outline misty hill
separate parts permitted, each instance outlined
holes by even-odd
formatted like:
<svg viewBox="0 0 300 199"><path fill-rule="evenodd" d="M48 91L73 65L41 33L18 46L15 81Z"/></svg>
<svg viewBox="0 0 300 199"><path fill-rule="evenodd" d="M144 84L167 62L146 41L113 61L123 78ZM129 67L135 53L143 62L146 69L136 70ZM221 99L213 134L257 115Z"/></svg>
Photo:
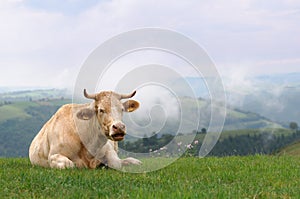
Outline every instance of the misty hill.
<svg viewBox="0 0 300 199"><path fill-rule="evenodd" d="M300 73L290 73L286 74L281 74L267 75L252 77L245 77L241 76L231 77L222 77L223 80L227 97L227 103L232 106L240 109L246 111L257 113L274 121L277 121L286 125L287 126L289 122L294 121L300 123L300 113L299 109L300 105ZM207 94L208 92L205 83L205 79L201 78L187 78L187 80L197 93L195 94L198 96L209 99Z"/></svg>
<svg viewBox="0 0 300 199"><path fill-rule="evenodd" d="M280 121L287 123L294 121L299 122L300 114L299 108L300 106L300 87L282 87L279 94L274 94L271 89L264 92L262 91L259 92L254 96L247 95L241 108L241 109L254 111L259 113L273 120Z"/></svg>
<svg viewBox="0 0 300 199"><path fill-rule="evenodd" d="M188 134L195 131L200 131L204 128L208 130L211 121L211 109L210 102L201 98L195 99L188 97L180 98L182 107L181 108L182 116L174 117L174 115L168 116L165 109L161 109L154 107L149 114L144 112L144 116L138 113L132 113L129 118L125 116L124 120L126 124L134 124L132 125L128 125L128 130L132 136L141 138L145 136L147 137L151 136L155 132L160 132L160 134ZM284 128L281 124L274 122L267 118L253 112L245 111L232 107L227 107L227 111L225 122L223 128L224 131L242 129L252 129L275 128ZM200 116L198 113L199 110Z"/></svg>

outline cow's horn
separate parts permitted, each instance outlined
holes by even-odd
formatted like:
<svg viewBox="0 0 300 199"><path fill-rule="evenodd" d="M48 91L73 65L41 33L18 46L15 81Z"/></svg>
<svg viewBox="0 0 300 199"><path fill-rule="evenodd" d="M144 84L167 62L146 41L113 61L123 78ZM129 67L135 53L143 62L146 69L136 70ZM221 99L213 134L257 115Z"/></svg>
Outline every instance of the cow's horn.
<svg viewBox="0 0 300 199"><path fill-rule="evenodd" d="M84 96L89 99L93 99L96 100L96 95L94 94L88 94L85 88L84 90Z"/></svg>
<svg viewBox="0 0 300 199"><path fill-rule="evenodd" d="M127 99L133 97L136 93L136 91L131 92L133 93L127 94L120 94L120 99Z"/></svg>

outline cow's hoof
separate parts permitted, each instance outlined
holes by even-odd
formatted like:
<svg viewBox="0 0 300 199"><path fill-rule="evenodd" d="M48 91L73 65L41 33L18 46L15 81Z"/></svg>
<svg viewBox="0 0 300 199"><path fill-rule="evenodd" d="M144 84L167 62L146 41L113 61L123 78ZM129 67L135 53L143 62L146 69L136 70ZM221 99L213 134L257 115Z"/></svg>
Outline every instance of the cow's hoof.
<svg viewBox="0 0 300 199"><path fill-rule="evenodd" d="M122 165L126 166L127 165L133 164L134 165L141 165L142 163L140 160L130 157L127 158L122 160Z"/></svg>

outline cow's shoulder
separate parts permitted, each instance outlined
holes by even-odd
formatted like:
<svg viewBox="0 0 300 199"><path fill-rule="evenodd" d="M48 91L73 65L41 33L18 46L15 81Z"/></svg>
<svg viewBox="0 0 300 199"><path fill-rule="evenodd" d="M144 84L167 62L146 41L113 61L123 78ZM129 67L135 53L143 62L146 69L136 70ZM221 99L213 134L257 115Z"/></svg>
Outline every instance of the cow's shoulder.
<svg viewBox="0 0 300 199"><path fill-rule="evenodd" d="M78 122L74 119L74 115L76 118L76 114L79 110L84 109L84 108L90 106L87 104L66 104L62 106L57 110L57 111L44 126L43 128L47 130L51 131L54 129L60 132L62 129L69 134L75 134L73 133L77 130L76 127L75 121Z"/></svg>
<svg viewBox="0 0 300 199"><path fill-rule="evenodd" d="M89 104L66 104L62 106L57 110L56 114L61 115L67 115L65 116L69 115L71 116L73 114L78 112L78 111L90 108L92 106Z"/></svg>

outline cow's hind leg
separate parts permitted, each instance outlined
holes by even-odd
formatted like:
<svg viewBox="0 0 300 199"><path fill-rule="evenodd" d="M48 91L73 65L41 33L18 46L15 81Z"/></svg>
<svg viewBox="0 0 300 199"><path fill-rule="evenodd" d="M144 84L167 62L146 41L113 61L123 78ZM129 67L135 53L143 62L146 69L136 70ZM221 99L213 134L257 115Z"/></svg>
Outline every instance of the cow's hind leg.
<svg viewBox="0 0 300 199"><path fill-rule="evenodd" d="M48 159L49 161L49 163L51 168L56 168L60 169L71 168L75 167L75 164L69 159L67 157L60 154L52 154L54 155L50 155Z"/></svg>

